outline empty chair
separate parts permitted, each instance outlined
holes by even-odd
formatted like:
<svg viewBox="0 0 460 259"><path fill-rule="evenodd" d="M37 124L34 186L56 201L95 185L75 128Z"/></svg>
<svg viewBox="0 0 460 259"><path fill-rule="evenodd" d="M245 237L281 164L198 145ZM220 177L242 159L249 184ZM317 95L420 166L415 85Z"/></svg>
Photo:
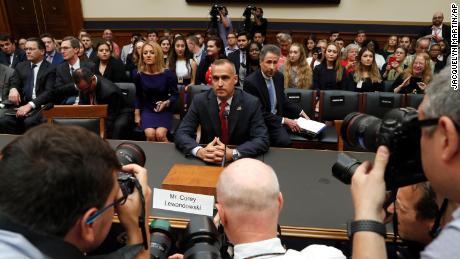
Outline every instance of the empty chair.
<svg viewBox="0 0 460 259"><path fill-rule="evenodd" d="M195 95L208 90L211 89L211 86L207 85L192 85L189 87L188 104L187 106L190 107L190 105Z"/></svg>
<svg viewBox="0 0 460 259"><path fill-rule="evenodd" d="M314 118L315 112L315 108L316 90L302 89L290 88L286 88L285 91L286 99L290 101L292 103L297 103L310 118Z"/></svg>
<svg viewBox="0 0 460 259"><path fill-rule="evenodd" d="M400 107L403 107L404 103L404 95L402 94L386 92L370 92L366 93L363 93L363 112L377 117L382 118L389 110Z"/></svg>

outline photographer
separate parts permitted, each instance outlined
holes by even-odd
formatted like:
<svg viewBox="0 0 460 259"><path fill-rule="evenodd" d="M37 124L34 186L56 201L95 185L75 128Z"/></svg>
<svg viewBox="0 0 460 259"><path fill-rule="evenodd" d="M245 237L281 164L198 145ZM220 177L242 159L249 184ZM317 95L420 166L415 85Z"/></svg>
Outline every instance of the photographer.
<svg viewBox="0 0 460 259"><path fill-rule="evenodd" d="M227 34L233 31L233 28L231 20L229 16L228 15L228 11L226 7L224 6L219 6L218 9L219 20L218 23L218 30L219 36L222 40L224 43L225 47L227 47Z"/></svg>
<svg viewBox="0 0 460 259"><path fill-rule="evenodd" d="M431 83L426 92L425 98L419 108L419 117L421 129L421 156L423 168L426 176L437 193L455 202L460 202L460 192L458 188L460 184L460 176L459 172L460 164L460 92L450 88L450 67L441 72ZM384 172L390 156L388 148L382 146L378 148L374 163L365 162L359 166L353 176L351 189L355 213L355 226L361 224L360 228L356 228L353 237L353 258L386 258L385 240L378 230L383 228L381 224L384 216L383 205L385 197L385 191ZM421 254L421 258L456 258L460 253L458 242L460 238L460 211L458 208L453 214L453 220L447 224L437 238L425 248ZM362 223L366 223L367 227L362 228Z"/></svg>
<svg viewBox="0 0 460 259"><path fill-rule="evenodd" d="M77 126L55 126L46 124L33 128L2 149L0 165L0 247L2 258L23 258L32 248L36 253L32 258L84 258L86 254L99 246L105 239L111 227L115 211L127 234L127 246L102 258L135 258L149 258L149 251L142 246L142 236L138 217L141 211L140 196L137 189L125 199L120 199L121 194L117 176L119 171L130 172L140 183L145 201L145 207L149 208L151 201L151 191L148 185L146 169L138 165L130 164L122 167L110 145L95 134ZM17 238L22 239L21 243L14 242ZM146 218L148 218L150 209L146 211Z"/></svg>
<svg viewBox="0 0 460 259"><path fill-rule="evenodd" d="M267 31L268 20L267 19L263 17L263 9L259 7L255 7L252 11L252 14L254 18L253 20L252 27L251 35L254 36L255 32L259 32L263 35L266 35Z"/></svg>

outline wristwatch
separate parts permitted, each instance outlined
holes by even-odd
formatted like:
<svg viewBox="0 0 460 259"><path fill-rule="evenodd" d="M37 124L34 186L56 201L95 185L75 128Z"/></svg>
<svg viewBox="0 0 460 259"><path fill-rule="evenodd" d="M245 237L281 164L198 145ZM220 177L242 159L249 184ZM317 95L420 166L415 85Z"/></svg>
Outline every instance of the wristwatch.
<svg viewBox="0 0 460 259"><path fill-rule="evenodd" d="M352 240L354 233L361 231L375 232L381 235L385 238L386 238L386 228L384 224L378 221L372 220L359 220L355 221L352 221L347 224L347 233L350 240Z"/></svg>
<svg viewBox="0 0 460 259"><path fill-rule="evenodd" d="M232 160L235 161L241 157L241 156L237 149L233 149L232 154Z"/></svg>

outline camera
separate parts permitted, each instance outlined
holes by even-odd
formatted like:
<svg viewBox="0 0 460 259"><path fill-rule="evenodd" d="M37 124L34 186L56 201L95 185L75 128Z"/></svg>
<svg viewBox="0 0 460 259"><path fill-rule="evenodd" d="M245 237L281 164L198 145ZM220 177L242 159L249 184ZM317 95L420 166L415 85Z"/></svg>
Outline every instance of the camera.
<svg viewBox="0 0 460 259"><path fill-rule="evenodd" d="M120 144L116 148L116 155L119 162L121 166L133 163L139 165L143 167L145 165L146 157L144 152L142 148L133 143L125 142ZM126 197L134 191L136 178L130 173L122 172L118 172L118 178L117 178L119 185L124 197Z"/></svg>
<svg viewBox="0 0 460 259"><path fill-rule="evenodd" d="M183 240L182 238L181 247L185 250L184 257L186 259L218 259L222 258L220 250L222 244L220 240L220 234L218 231L211 218L206 216L195 216L190 219L190 221L185 230Z"/></svg>
<svg viewBox="0 0 460 259"><path fill-rule="evenodd" d="M173 242L173 238L172 229L169 221L161 219L154 219L149 226L151 235L150 244L150 259L164 259L168 258L168 254L171 248Z"/></svg>
<svg viewBox="0 0 460 259"><path fill-rule="evenodd" d="M341 127L341 134L345 144L349 146L367 151L375 152L380 145L385 145L390 150L390 155L384 178L386 183L387 189L393 189L421 182L426 181L423 171L421 161L420 139L421 131L418 121L417 111L413 108L407 107L405 108L398 108L390 110L382 119L369 115L361 113L351 113L346 116ZM332 171L334 176L343 182L349 184L352 176L354 172L360 163L357 159L344 154L340 154L337 161L333 166Z"/></svg>
<svg viewBox="0 0 460 259"><path fill-rule="evenodd" d="M250 17L253 11L254 11L258 8L256 6L248 5L245 9L243 13L243 16L246 17Z"/></svg>
<svg viewBox="0 0 460 259"><path fill-rule="evenodd" d="M214 3L211 7L211 9L209 14L212 16L218 16L220 11L224 9L225 7L222 5L221 5Z"/></svg>

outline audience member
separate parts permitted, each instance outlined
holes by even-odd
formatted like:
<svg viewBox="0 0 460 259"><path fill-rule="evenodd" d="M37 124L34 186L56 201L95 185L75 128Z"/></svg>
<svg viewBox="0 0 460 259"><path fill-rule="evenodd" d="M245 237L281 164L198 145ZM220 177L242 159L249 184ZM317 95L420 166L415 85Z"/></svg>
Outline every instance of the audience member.
<svg viewBox="0 0 460 259"><path fill-rule="evenodd" d="M298 43L292 43L289 53L289 57L284 65L281 66L280 71L284 76L284 88L297 88L308 89L312 87L312 71L311 67L307 64L305 51L302 45Z"/></svg>
<svg viewBox="0 0 460 259"><path fill-rule="evenodd" d="M228 12L227 7L223 6L223 7L219 9L219 18L217 26L218 26L219 36L224 43L224 46L227 47L227 35L234 30L233 29L233 28L231 20L228 14Z"/></svg>
<svg viewBox="0 0 460 259"><path fill-rule="evenodd" d="M260 69L246 77L243 87L244 90L258 98L262 105L262 110L265 122L267 126L270 139L270 146L288 147L291 143L289 135L285 127L286 126L293 132L299 132L300 128L296 121L289 118L297 118L302 115L306 117L303 111L296 105L285 99L284 86L284 79L283 74L278 71L278 63L281 53L280 48L274 45L268 44L262 48L260 55Z"/></svg>
<svg viewBox="0 0 460 259"><path fill-rule="evenodd" d="M385 60L387 61L389 56L395 53L397 47L398 41L398 37L395 35L390 35L381 53Z"/></svg>
<svg viewBox="0 0 460 259"><path fill-rule="evenodd" d="M94 62L97 60L97 56L96 52L93 48L93 44L91 38L92 37L88 34L84 34L81 38L81 43L82 41L85 50L85 54L90 60L90 61Z"/></svg>
<svg viewBox="0 0 460 259"><path fill-rule="evenodd" d="M338 47L340 51L341 54L343 54L345 46L345 43L343 39L339 37L340 38L337 38L334 42Z"/></svg>
<svg viewBox="0 0 460 259"><path fill-rule="evenodd" d="M263 46L265 42L265 36L262 32L258 31L255 31L253 35L253 42L255 42L261 44Z"/></svg>
<svg viewBox="0 0 460 259"><path fill-rule="evenodd" d="M45 43L46 51L45 58L49 63L57 65L63 62L64 60L62 56L57 50L55 43L55 39L51 34L47 33L40 35L41 40Z"/></svg>
<svg viewBox="0 0 460 259"><path fill-rule="evenodd" d="M225 52L226 56L229 56L229 54L238 50L237 41L237 37L235 33L234 32L230 32L227 34Z"/></svg>
<svg viewBox="0 0 460 259"><path fill-rule="evenodd" d="M188 91L189 86L195 84L195 76L197 68L197 64L193 59L191 54L186 46L186 40L183 36L179 36L174 39L173 44L173 50L170 55L169 69L176 74L179 90L183 88Z"/></svg>
<svg viewBox="0 0 460 259"><path fill-rule="evenodd" d="M214 62L211 70L213 82L211 89L194 97L189 110L182 122L176 134L176 145L180 150L186 154L192 154L205 162L221 164L223 159L230 161L236 160L242 157L254 157L262 154L268 151L269 145L267 130L263 120L260 103L255 97L234 87L238 80L234 64L225 59L221 59ZM199 125L201 125L201 135L199 143L207 145L203 147L199 146L194 137L196 131ZM237 146L234 148L225 147L227 144Z"/></svg>
<svg viewBox="0 0 460 259"><path fill-rule="evenodd" d="M0 103L9 99L8 97L9 95L11 79L14 72L14 69L2 64L0 64Z"/></svg>
<svg viewBox="0 0 460 259"><path fill-rule="evenodd" d="M135 123L144 131L147 141L154 141L167 142L167 133L171 128L173 114L170 106L178 99L177 81L173 71L166 69L163 58L163 53L161 47L156 43L147 42L142 46L142 54L140 57L138 70L133 72L133 80L136 85Z"/></svg>
<svg viewBox="0 0 460 259"><path fill-rule="evenodd" d="M329 38L329 42L335 42L338 37L339 37L340 33L337 31L332 31L330 34Z"/></svg>
<svg viewBox="0 0 460 259"><path fill-rule="evenodd" d="M313 51L316 45L315 39L316 41L316 36L314 34L310 34L310 36L306 39L304 44L305 46L306 54L307 58L312 57L313 55Z"/></svg>
<svg viewBox="0 0 460 259"><path fill-rule="evenodd" d="M115 211L127 235L126 242L128 246L102 258L132 258L135 254L140 256L136 258L150 258L149 250L143 250L141 233L139 229L138 217L141 210L139 193L137 189L126 199L121 198L120 191L117 181L117 173L121 170L131 173L140 183L147 208L151 205L151 191L147 181L147 169L134 164L126 165L121 168L112 147L98 136L80 127L72 126L42 125L17 138L3 149L0 170L0 227L3 236L6 233L13 237L26 239L28 244L27 248L15 242L4 242L0 245L2 249L2 255L17 254L10 258L32 258L25 255L31 249L41 256L36 258L88 258L84 256L99 246L106 238L111 227ZM146 220L145 228L148 234L148 221ZM145 217L149 218L150 212L148 208Z"/></svg>
<svg viewBox="0 0 460 259"><path fill-rule="evenodd" d="M90 62L92 61L85 55L85 49L83 44L80 39L79 42L79 50L77 54L78 58L83 61Z"/></svg>
<svg viewBox="0 0 460 259"><path fill-rule="evenodd" d="M238 77L238 81L237 85L243 85L244 79L246 76L247 71L248 47L250 41L248 36L246 32L239 32L238 35L237 40L238 50L232 53L228 56L228 59L234 63L237 73Z"/></svg>
<svg viewBox="0 0 460 259"><path fill-rule="evenodd" d="M333 43L329 43L327 46L325 56L322 62L313 69L313 88L319 90L343 90L343 83L346 77L346 72L345 68L341 64L341 59L339 53L338 47Z"/></svg>
<svg viewBox="0 0 460 259"><path fill-rule="evenodd" d="M140 38L142 38L142 35L138 33L133 33L132 36L131 34L130 43L123 46L121 51L121 55L120 58L124 65L125 63L126 65L126 59L129 54L133 52L134 46L134 42L135 42Z"/></svg>
<svg viewBox="0 0 460 259"><path fill-rule="evenodd" d="M108 116L106 122L106 126L107 138L114 139L126 139L129 137L129 133L133 128L133 117L132 110L126 108L130 106L119 88L115 84L99 75L95 75L92 71L87 68L82 68L75 70L72 77L79 94L79 105L95 105L108 104Z"/></svg>
<svg viewBox="0 0 460 259"><path fill-rule="evenodd" d="M41 106L46 104L52 101L52 92L54 88L55 74L55 67L44 59L45 55L45 44L38 38L29 38L26 43L26 47L27 61L22 62L17 65L11 78L8 99L13 104L18 107L15 115L8 115L5 113L0 116L0 132L10 134L19 134L32 127L42 123L42 118L40 110Z"/></svg>
<svg viewBox="0 0 460 259"><path fill-rule="evenodd" d="M357 57L357 63L354 71L349 74L347 80L347 86L344 88L351 91L360 92L366 92L383 91L382 82L381 76L374 57L375 52L373 50L366 47L362 47Z"/></svg>
<svg viewBox="0 0 460 259"><path fill-rule="evenodd" d="M354 71L356 63L356 58L358 54L360 48L359 45L353 43L348 45L345 48L344 57L346 58L341 61L341 65L345 68L347 73L350 73Z"/></svg>
<svg viewBox="0 0 460 259"><path fill-rule="evenodd" d="M385 80L394 81L400 74L404 73L403 72L407 67L404 63L407 54L407 50L405 48L401 47L397 47L394 54L390 57L389 56L388 62L384 64L381 71L382 77Z"/></svg>
<svg viewBox="0 0 460 259"><path fill-rule="evenodd" d="M248 76L259 69L260 69L260 63L259 59L261 48L262 50L262 45L259 43L255 42L251 42L249 45L249 54L247 62L247 67L246 76Z"/></svg>
<svg viewBox="0 0 460 259"><path fill-rule="evenodd" d="M25 51L20 48L16 48L15 41L13 37L11 35L7 34L0 34L0 64L3 64L8 66L9 67L15 69L16 65L23 61L27 60Z"/></svg>
<svg viewBox="0 0 460 259"><path fill-rule="evenodd" d="M150 42L157 42L159 38L158 33L156 30L152 29L147 32L147 41Z"/></svg>
<svg viewBox="0 0 460 259"><path fill-rule="evenodd" d="M409 50L411 43L411 38L408 36L403 36L399 38L399 46L405 48L407 50Z"/></svg>
<svg viewBox="0 0 460 259"><path fill-rule="evenodd" d="M361 47L366 47L371 50L375 53L374 58L378 67L379 70L382 69L383 65L386 63L385 58L381 55L377 53L380 52L380 48L379 47L378 42L372 39L369 39L364 41Z"/></svg>
<svg viewBox="0 0 460 259"><path fill-rule="evenodd" d="M79 45L79 41L77 38L70 36L63 38L61 45L61 53L63 57L65 62L64 62L56 66L56 79L55 86L56 88L72 86L75 84L72 79L72 75L75 70L81 67L85 67L93 71L95 70L94 63L90 62L82 61L78 58ZM59 103L69 104L73 104L78 103L78 91L75 89L72 96L65 98L57 93L54 97L54 102Z"/></svg>
<svg viewBox="0 0 460 259"><path fill-rule="evenodd" d="M432 21L432 25L428 27L424 27L420 32L419 37L427 38L431 40L432 43L438 43L443 40L445 39L449 44L451 40L450 26L444 25L443 22L444 16L442 12L437 11L433 14Z"/></svg>
<svg viewBox="0 0 460 259"><path fill-rule="evenodd" d="M446 59L443 59L441 53L441 48L439 44L435 43L430 46L429 54L431 61L430 59L430 64L432 71L432 73L433 75L438 73L445 67L446 63Z"/></svg>
<svg viewBox="0 0 460 259"><path fill-rule="evenodd" d="M200 46L198 38L192 35L192 36L187 37L186 42L187 40L187 46L188 50L192 53L193 57L193 59L197 64L198 65L200 64L202 59L204 59L204 57L203 52Z"/></svg>
<svg viewBox="0 0 460 259"><path fill-rule="evenodd" d="M410 93L423 94L428 84L432 78L432 72L430 64L430 59L427 53L421 53L416 55L416 57L405 71L404 74L400 74L395 80L392 86L392 90L396 93L402 93L406 94Z"/></svg>
<svg viewBox="0 0 460 259"><path fill-rule="evenodd" d="M113 57L111 52L110 47L106 42L100 42L96 47L97 55L98 59L95 63L95 74L103 77L115 83L118 82L124 82L128 81L122 61Z"/></svg>
<svg viewBox="0 0 460 259"><path fill-rule="evenodd" d="M102 38L109 43L112 47L113 54L115 58L120 58L121 51L119 45L115 42L113 40L113 35L111 30L110 29L106 29L103 31Z"/></svg>
<svg viewBox="0 0 460 259"><path fill-rule="evenodd" d="M429 48L430 44L430 40L427 38L418 38L415 45L415 53L411 55L407 55L407 56L405 60L405 64L408 65L411 63L418 54L427 53L428 53Z"/></svg>
<svg viewBox="0 0 460 259"><path fill-rule="evenodd" d="M361 30L358 30L357 34L356 35L355 39L353 43L359 45L361 47L363 47L363 44L366 39L366 35L365 31Z"/></svg>
<svg viewBox="0 0 460 259"><path fill-rule="evenodd" d="M279 46L281 50L281 55L278 62L278 69L285 63L289 54L290 46L291 48L292 40L291 35L286 33L282 33L279 38Z"/></svg>
<svg viewBox="0 0 460 259"><path fill-rule="evenodd" d="M171 42L169 38L170 37L164 37L164 36L160 38L159 43L162 50L162 51L164 62L165 65L168 66L169 60L168 60L170 52L171 46Z"/></svg>
<svg viewBox="0 0 460 259"><path fill-rule="evenodd" d="M134 49L132 53L128 54L127 59L127 61L125 67L125 71L129 71L130 75L130 78L133 74L132 71L138 68L139 59L140 59L142 48L145 43L146 42L141 39L137 39L139 40L134 43Z"/></svg>
<svg viewBox="0 0 460 259"><path fill-rule="evenodd" d="M25 44L27 40L25 39L27 38L19 38L18 43L18 47L22 49L23 51L25 48Z"/></svg>
<svg viewBox="0 0 460 259"><path fill-rule="evenodd" d="M234 259L269 257L269 258L307 258L340 259L346 258L340 250L332 247L321 245L310 245L299 252L291 249L286 249L282 244L278 236L278 221L284 202L276 174L271 167L258 160L246 158L231 164L223 170L216 185L218 217L230 242L234 245Z"/></svg>
<svg viewBox="0 0 460 259"><path fill-rule="evenodd" d="M428 88L423 101L419 107L418 115L421 128L420 146L421 150L421 159L424 173L437 194L454 202L460 202L458 187L460 183L460 176L457 171L460 166L459 129L460 121L459 117L460 113L459 106L460 92L451 87L450 67L442 71L433 81ZM383 206L385 195L385 189L384 174L390 154L388 148L379 146L373 166L368 162L363 163L355 172L352 179L351 191L353 200L355 215L353 224L357 225L362 223L373 224L375 228L384 228L381 224L384 215ZM438 236L421 253L421 259L436 258L456 258L460 253L460 248L457 244L460 237L459 226L460 209L457 209L453 214L453 220L445 226ZM376 231L359 229L353 233L349 233L353 236L353 258L357 259L366 258L387 258L384 237ZM418 54L416 59L422 55Z"/></svg>
<svg viewBox="0 0 460 259"><path fill-rule="evenodd" d="M198 67L196 77L196 84L205 84L212 85L211 65L215 60L225 58L223 42L219 37L213 36L207 40L207 46L206 55L201 55L201 60Z"/></svg>

